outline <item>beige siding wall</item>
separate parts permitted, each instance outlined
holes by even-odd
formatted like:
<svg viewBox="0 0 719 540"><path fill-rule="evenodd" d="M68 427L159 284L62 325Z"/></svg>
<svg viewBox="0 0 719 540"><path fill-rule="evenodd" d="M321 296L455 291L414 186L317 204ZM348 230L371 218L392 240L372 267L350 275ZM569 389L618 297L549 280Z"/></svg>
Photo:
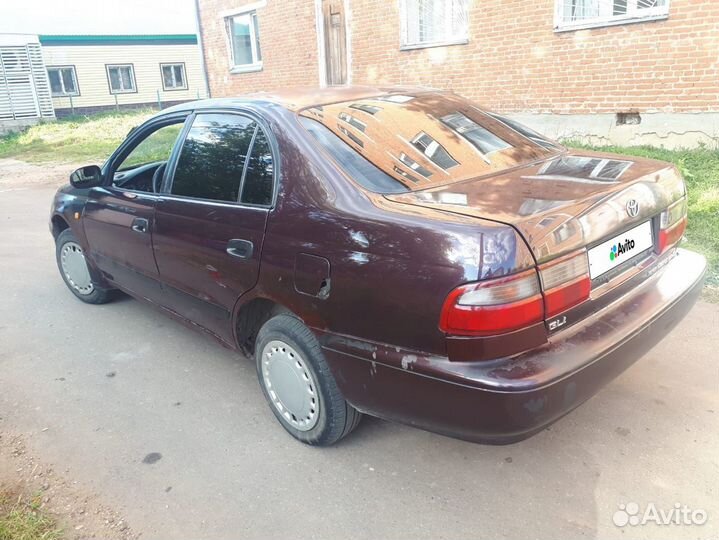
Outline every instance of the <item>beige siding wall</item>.
<svg viewBox="0 0 719 540"><path fill-rule="evenodd" d="M158 89L163 102L197 99L198 95L202 98L206 97L198 45L187 45L156 44L158 45L81 45L43 46L43 56L46 67L75 65L80 95L72 97L74 107L90 107L115 105L115 96L110 91L106 68L106 64L133 64L137 92L117 94L118 104L156 103ZM163 90L160 63L185 63L188 89L184 90ZM52 98L55 109L70 108L70 99L66 97Z"/></svg>

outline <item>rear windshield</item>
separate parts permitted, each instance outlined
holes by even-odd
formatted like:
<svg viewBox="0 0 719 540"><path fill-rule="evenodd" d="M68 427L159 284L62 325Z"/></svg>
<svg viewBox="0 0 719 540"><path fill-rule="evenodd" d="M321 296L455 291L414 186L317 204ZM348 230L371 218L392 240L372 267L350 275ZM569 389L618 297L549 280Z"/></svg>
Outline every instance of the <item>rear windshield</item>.
<svg viewBox="0 0 719 540"><path fill-rule="evenodd" d="M396 94L308 108L300 112L300 121L313 137L350 176L366 189L380 193L394 193L418 190L478 177L554 155L561 149L559 145L515 121L481 110L471 102L453 94L422 93L415 95Z"/></svg>
<svg viewBox="0 0 719 540"><path fill-rule="evenodd" d="M337 163L341 165L344 170L364 188L379 193L399 193L408 191L407 187L382 171L354 150L340 138L319 122L302 116L300 121L316 140L330 153Z"/></svg>

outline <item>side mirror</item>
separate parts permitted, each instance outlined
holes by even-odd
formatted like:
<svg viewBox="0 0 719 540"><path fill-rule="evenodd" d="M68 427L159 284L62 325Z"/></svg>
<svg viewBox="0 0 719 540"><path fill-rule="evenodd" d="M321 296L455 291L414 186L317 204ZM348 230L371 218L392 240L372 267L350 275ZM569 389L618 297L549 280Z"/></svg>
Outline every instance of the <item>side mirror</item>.
<svg viewBox="0 0 719 540"><path fill-rule="evenodd" d="M73 187L80 188L92 188L101 185L102 181L102 170L96 165L92 165L88 166L82 167L74 171L70 176L70 182Z"/></svg>

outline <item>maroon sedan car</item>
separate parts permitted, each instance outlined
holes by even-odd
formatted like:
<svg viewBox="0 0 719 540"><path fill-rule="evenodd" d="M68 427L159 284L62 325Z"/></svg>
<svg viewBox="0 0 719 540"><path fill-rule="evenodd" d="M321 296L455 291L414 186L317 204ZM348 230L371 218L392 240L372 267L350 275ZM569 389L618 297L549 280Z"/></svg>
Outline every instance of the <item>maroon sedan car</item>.
<svg viewBox="0 0 719 540"><path fill-rule="evenodd" d="M71 292L86 303L106 303L117 289L152 303L174 317L255 358L260 384L275 416L289 433L307 444L330 445L351 432L365 413L453 436L490 443L506 443L525 438L566 414L641 357L682 319L701 292L706 263L701 256L677 247L686 227L686 190L676 167L659 161L569 150L510 119L491 113L452 93L420 89L354 88L268 94L187 103L163 111L132 131L103 167L80 168L54 198L51 221L60 272Z"/></svg>

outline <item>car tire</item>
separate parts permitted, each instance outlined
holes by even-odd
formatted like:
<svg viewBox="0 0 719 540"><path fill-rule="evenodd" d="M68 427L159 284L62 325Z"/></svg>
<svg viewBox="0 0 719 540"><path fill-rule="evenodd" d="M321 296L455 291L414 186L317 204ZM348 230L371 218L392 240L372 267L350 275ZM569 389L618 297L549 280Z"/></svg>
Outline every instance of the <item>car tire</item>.
<svg viewBox="0 0 719 540"><path fill-rule="evenodd" d="M280 314L269 319L259 331L255 346L255 358L260 386L276 418L291 435L300 441L309 445L326 446L332 445L353 431L359 423L362 415L344 399L327 364L316 337L299 319L287 314Z"/></svg>
<svg viewBox="0 0 719 540"><path fill-rule="evenodd" d="M62 278L69 289L77 298L86 303L93 304L103 304L112 300L113 291L99 287L92 281L82 247L70 229L65 229L56 237L56 261Z"/></svg>

